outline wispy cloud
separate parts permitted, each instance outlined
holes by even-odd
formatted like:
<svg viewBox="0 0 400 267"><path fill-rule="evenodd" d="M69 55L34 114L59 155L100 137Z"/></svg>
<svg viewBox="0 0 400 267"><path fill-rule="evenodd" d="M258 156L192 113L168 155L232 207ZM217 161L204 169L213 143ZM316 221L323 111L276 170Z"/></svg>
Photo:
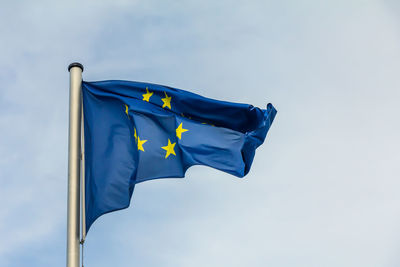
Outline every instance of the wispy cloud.
<svg viewBox="0 0 400 267"><path fill-rule="evenodd" d="M280 111L265 143L258 151L248 178L239 179L205 167L195 167L189 170L186 179L150 181L136 186L130 209L102 216L94 225L88 237L86 249L86 265L101 266L222 266L394 266L398 264L400 198L398 194L400 167L398 118L400 43L396 13L399 5L392 1L302 1L236 1L167 2L163 1L44 1L40 2L18 1L3 4L0 13L0 51L0 202L4 204L0 211L0 266L36 266L64 264L67 172L68 78L67 65L76 59L85 65L84 80L124 79L154 82L191 90L209 97L252 104L263 107L268 102L274 103Z"/></svg>

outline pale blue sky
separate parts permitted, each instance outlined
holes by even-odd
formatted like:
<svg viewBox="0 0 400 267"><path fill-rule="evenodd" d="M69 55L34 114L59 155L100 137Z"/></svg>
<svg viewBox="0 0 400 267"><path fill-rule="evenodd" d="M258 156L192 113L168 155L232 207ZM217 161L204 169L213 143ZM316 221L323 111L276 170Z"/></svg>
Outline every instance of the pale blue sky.
<svg viewBox="0 0 400 267"><path fill-rule="evenodd" d="M400 265L400 152L400 79L400 5L395 1L310 1L225 1L142 1L108 0L104 1L3 1L0 10L0 197L0 266L65 266L66 233L67 147L69 62L78 61L85 65L84 80L126 79L169 85L221 100L249 103L263 108L270 101L279 111L265 143L258 150L250 173L243 180L206 167L196 166L187 171L187 178L150 181L137 185L129 209L102 216L93 226L87 239L85 266L150 266L199 267L207 266L334 267L338 266L393 267Z"/></svg>

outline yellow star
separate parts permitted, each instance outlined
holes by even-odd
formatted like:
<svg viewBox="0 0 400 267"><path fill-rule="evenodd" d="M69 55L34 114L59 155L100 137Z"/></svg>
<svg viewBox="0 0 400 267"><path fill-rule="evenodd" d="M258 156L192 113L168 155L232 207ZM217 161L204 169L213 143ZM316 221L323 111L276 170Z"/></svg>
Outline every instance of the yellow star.
<svg viewBox="0 0 400 267"><path fill-rule="evenodd" d="M149 92L148 88L146 86L146 94L141 95L143 96L143 101L145 101L149 102L150 98L153 94L153 92Z"/></svg>
<svg viewBox="0 0 400 267"><path fill-rule="evenodd" d="M134 134L135 142L137 140L138 136L137 135L136 128L134 128Z"/></svg>
<svg viewBox="0 0 400 267"><path fill-rule="evenodd" d="M128 107L125 103L125 109L126 107L125 112L128 116Z"/></svg>
<svg viewBox="0 0 400 267"><path fill-rule="evenodd" d="M137 138L137 142L138 150L145 151L143 147L143 144L147 142L147 140L140 140L139 135Z"/></svg>
<svg viewBox="0 0 400 267"><path fill-rule="evenodd" d="M176 135L180 140L181 138L182 133L188 131L188 129L184 129L182 126L182 123L181 123L176 130Z"/></svg>
<svg viewBox="0 0 400 267"><path fill-rule="evenodd" d="M168 141L168 145L161 148L165 150L166 150L166 154L165 158L168 158L169 155L172 154L176 156L174 149L175 144L176 144L175 142L171 144L171 142L169 138Z"/></svg>
<svg viewBox="0 0 400 267"><path fill-rule="evenodd" d="M160 99L164 102L162 103L164 103L162 107L164 108L167 107L170 109L171 109L171 102L170 104L171 100L171 96L168 96L166 93L167 92L164 92L165 94L165 98Z"/></svg>

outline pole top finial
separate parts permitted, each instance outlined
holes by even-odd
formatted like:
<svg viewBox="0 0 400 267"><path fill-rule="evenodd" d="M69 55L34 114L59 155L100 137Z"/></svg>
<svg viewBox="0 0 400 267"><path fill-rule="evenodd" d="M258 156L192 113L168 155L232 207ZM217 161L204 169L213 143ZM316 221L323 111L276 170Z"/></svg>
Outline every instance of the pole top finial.
<svg viewBox="0 0 400 267"><path fill-rule="evenodd" d="M84 69L84 68L82 64L77 62L75 62L71 63L68 67L68 71L70 71L70 69L74 67L78 67L81 68L82 72Z"/></svg>

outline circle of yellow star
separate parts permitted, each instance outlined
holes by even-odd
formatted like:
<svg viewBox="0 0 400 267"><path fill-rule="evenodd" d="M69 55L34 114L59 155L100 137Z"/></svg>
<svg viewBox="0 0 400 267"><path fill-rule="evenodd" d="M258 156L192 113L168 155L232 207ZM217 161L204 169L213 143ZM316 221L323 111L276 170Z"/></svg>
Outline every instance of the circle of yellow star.
<svg viewBox="0 0 400 267"><path fill-rule="evenodd" d="M164 94L165 92L165 98L160 99L162 100L164 104L163 104L162 108L169 107L167 108L171 109L171 99L172 97L167 95L165 91Z"/></svg>
<svg viewBox="0 0 400 267"><path fill-rule="evenodd" d="M137 142L138 150L145 151L143 147L143 144L147 142L147 140L140 140L139 135L137 138Z"/></svg>
<svg viewBox="0 0 400 267"><path fill-rule="evenodd" d="M146 86L146 94L141 95L143 96L143 101L145 101L149 102L150 98L153 94L153 92L149 92L148 88Z"/></svg>
<svg viewBox="0 0 400 267"><path fill-rule="evenodd" d="M180 123L180 124L176 130L176 135L180 140L181 138L182 133L188 131L188 129L184 129L182 126L182 123Z"/></svg>
<svg viewBox="0 0 400 267"><path fill-rule="evenodd" d="M175 143L171 143L170 139L168 139L168 145L161 148L165 150L166 150L166 154L165 158L168 158L169 155L172 154L176 156L174 149L176 143L174 142Z"/></svg>

